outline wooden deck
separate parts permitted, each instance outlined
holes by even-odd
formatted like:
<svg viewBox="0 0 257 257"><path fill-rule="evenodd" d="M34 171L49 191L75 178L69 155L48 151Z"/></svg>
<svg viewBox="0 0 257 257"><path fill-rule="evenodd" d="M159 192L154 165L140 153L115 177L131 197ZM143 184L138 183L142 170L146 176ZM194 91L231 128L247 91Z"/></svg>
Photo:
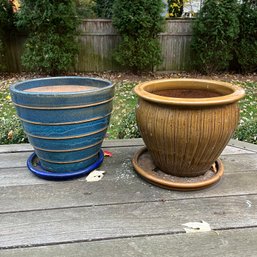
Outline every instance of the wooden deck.
<svg viewBox="0 0 257 257"><path fill-rule="evenodd" d="M146 182L136 175L131 164L131 157L143 144L141 140L123 140L121 141L106 141L103 146L113 153L113 157L106 158L100 169L105 170L106 174L102 180L97 182L86 182L85 177L65 182L53 182L40 179L32 175L26 168L26 161L32 150L30 145L20 145L0 146L0 256L35 257L61 256L65 257L78 256L97 257L146 256L150 257L191 256L229 256L234 257L257 256L257 146L236 141L232 141L222 154L222 158L225 168L225 175L219 183L207 189L194 192L180 192L161 189ZM186 233L182 224L189 222L196 222L203 220L211 225L212 232Z"/></svg>

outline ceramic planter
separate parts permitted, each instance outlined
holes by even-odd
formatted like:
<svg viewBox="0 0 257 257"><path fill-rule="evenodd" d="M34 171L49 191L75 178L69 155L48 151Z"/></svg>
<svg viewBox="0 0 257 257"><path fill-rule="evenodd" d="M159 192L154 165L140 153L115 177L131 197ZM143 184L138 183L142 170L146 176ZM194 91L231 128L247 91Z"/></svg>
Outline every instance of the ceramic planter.
<svg viewBox="0 0 257 257"><path fill-rule="evenodd" d="M136 116L138 124L142 137L151 156L155 164L159 169L167 174L180 177L195 177L205 174L212 165L217 159L229 141L238 123L239 117L239 113L238 100L244 96L244 90L236 86L223 82L207 80L189 79L168 79L147 82L137 85L135 91L139 98L138 105L136 109Z"/></svg>
<svg viewBox="0 0 257 257"><path fill-rule="evenodd" d="M52 78L45 78L26 81L15 84L10 87L12 100L16 108L19 117L30 142L34 148L36 154L40 161L40 165L44 170L56 173L67 173L76 172L93 164L99 159L99 154L101 147L109 122L110 117L112 110L112 100L114 93L114 88L111 82L99 79L79 77L56 77Z"/></svg>

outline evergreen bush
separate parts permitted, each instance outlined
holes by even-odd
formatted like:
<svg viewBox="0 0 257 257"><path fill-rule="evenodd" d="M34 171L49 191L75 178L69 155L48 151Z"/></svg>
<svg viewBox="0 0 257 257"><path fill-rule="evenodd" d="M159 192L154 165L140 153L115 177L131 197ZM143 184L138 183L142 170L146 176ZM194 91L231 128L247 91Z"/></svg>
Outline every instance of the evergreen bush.
<svg viewBox="0 0 257 257"><path fill-rule="evenodd" d="M240 6L237 0L205 0L202 8L193 24L192 53L193 63L196 69L202 72L207 73L222 71L228 69L230 63L233 58L234 48L239 35L239 8Z"/></svg>
<svg viewBox="0 0 257 257"><path fill-rule="evenodd" d="M240 25L240 32L236 52L237 60L240 65L243 72L251 72L257 70L257 2L253 0L243 0L241 7L241 13L239 17Z"/></svg>
<svg viewBox="0 0 257 257"><path fill-rule="evenodd" d="M95 7L96 9L96 4L94 0L76 0L76 4L77 12L78 16L82 19L91 18L96 18Z"/></svg>
<svg viewBox="0 0 257 257"><path fill-rule="evenodd" d="M113 7L113 24L121 36L121 42L114 56L118 63L135 72L152 69L157 65L161 63L161 52L160 43L158 39L158 35L163 29L163 25L164 19L161 15L164 6L161 0L133 0L129 1L125 0L115 0Z"/></svg>
<svg viewBox="0 0 257 257"><path fill-rule="evenodd" d="M4 70L8 68L5 63L6 63L6 59L8 58L8 47L15 36L16 31L15 20L15 15L13 7L13 4L8 0L0 0L0 70Z"/></svg>
<svg viewBox="0 0 257 257"><path fill-rule="evenodd" d="M102 18L111 19L112 17L112 12L113 14L112 8L113 10L113 4L114 0L96 0L96 11L97 17Z"/></svg>
<svg viewBox="0 0 257 257"><path fill-rule="evenodd" d="M183 5L184 1L182 0L168 0L168 3L169 17L175 18L173 17L181 17L183 12Z"/></svg>
<svg viewBox="0 0 257 257"><path fill-rule="evenodd" d="M22 57L22 62L25 67L30 70L48 73L52 75L55 75L71 69L75 63L75 57L78 51L78 44L76 40L78 23L78 18L77 16L75 2L71 0L36 0L38 1L30 0L23 0L21 6L20 10L18 13L18 21L17 23L20 28L24 28L29 34Z"/></svg>

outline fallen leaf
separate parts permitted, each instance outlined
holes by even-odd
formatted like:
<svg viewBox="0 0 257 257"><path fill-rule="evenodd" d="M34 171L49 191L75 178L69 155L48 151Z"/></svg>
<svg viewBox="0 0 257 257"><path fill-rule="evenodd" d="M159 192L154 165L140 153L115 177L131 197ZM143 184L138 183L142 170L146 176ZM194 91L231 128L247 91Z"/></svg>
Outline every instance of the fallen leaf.
<svg viewBox="0 0 257 257"><path fill-rule="evenodd" d="M86 181L89 182L96 182L102 179L104 175L105 171L96 170L92 171L86 178Z"/></svg>
<svg viewBox="0 0 257 257"><path fill-rule="evenodd" d="M13 130L12 130L10 131L9 132L7 138L10 140L14 139L13 138Z"/></svg>
<svg viewBox="0 0 257 257"><path fill-rule="evenodd" d="M217 174L218 169L217 171L216 163L213 163L211 167L211 168L215 174L216 172Z"/></svg>
<svg viewBox="0 0 257 257"><path fill-rule="evenodd" d="M104 152L104 156L107 157L112 157L112 153L106 150L102 151Z"/></svg>
<svg viewBox="0 0 257 257"><path fill-rule="evenodd" d="M211 229L210 225L206 222L202 220L201 222L189 222L181 225L188 227L183 229L187 232L185 233L205 232L210 231L211 231Z"/></svg>

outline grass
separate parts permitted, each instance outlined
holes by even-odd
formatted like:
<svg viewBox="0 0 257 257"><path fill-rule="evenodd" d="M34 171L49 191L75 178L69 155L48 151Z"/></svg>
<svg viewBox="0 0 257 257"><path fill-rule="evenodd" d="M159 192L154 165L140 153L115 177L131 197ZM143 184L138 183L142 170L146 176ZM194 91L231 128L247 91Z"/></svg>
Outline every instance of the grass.
<svg viewBox="0 0 257 257"><path fill-rule="evenodd" d="M109 139L115 139L119 137L120 127L123 127L123 123L126 118L127 115L134 110L137 102L137 98L133 91L134 86L135 87L136 83L117 83L115 86L115 95L113 105L113 111L110 124L109 129L107 134Z"/></svg>
<svg viewBox="0 0 257 257"><path fill-rule="evenodd" d="M137 102L137 98L133 91L133 89L136 83L130 82L120 82L115 84L115 95L113 104L114 106L109 129L107 133L109 139L113 139L120 138L122 133L122 138L128 138L133 137L136 133L135 116L130 114L134 114L135 107ZM257 82L250 81L240 82L233 81L238 85L243 87L246 91L246 97L242 100L240 102L241 117L239 125L234 137L240 140L257 144ZM0 82L0 144L20 143L27 142L26 136L24 134L19 121L15 114L15 109L11 101L10 95L8 90L9 84L14 82L13 80L9 81Z"/></svg>
<svg viewBox="0 0 257 257"><path fill-rule="evenodd" d="M247 81L242 83L238 83L239 85L240 86L244 88L246 92L246 96L240 102L240 120L239 125L235 133L234 134L234 138L238 139L238 140L247 142L257 144L257 82L253 82Z"/></svg>

